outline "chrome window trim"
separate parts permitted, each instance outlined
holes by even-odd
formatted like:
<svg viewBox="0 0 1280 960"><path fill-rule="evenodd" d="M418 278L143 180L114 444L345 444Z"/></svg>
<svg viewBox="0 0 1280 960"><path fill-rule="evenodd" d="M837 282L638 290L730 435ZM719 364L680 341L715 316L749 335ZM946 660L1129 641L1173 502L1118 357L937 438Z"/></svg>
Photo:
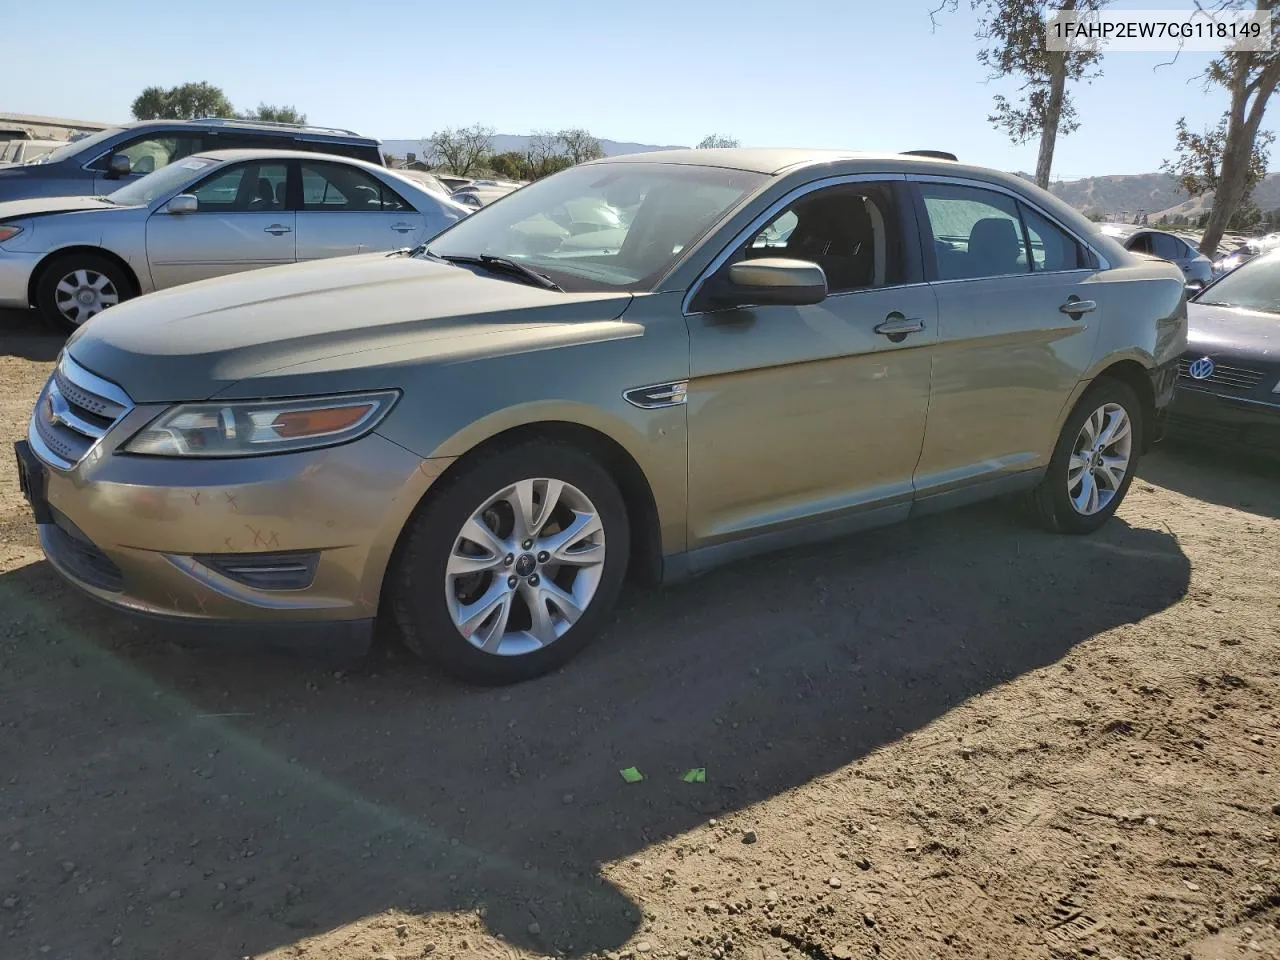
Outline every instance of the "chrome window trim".
<svg viewBox="0 0 1280 960"><path fill-rule="evenodd" d="M1025 204L1087 249L1097 258L1099 265L1095 271L1089 268L1074 268L1070 270L1048 271L1028 271L1028 275L1052 275L1084 271L1093 272L1110 269L1114 266L1095 245L1064 224L1053 214L1024 194L998 183L966 177L915 173L903 175L907 181L913 183L936 183L989 190L1008 196ZM997 279L992 278L959 278L965 280ZM934 282L956 282L954 279ZM1009 276L1021 276L1021 274L1010 274Z"/></svg>
<svg viewBox="0 0 1280 960"><path fill-rule="evenodd" d="M682 314L687 317L699 315L705 311L691 312L689 306L707 280L719 270L738 247L798 199L819 189L855 183L907 181L907 174L899 172L836 175L802 184L789 191L771 204L733 237L702 271L686 292L681 303ZM864 289L869 290L893 289L917 284L898 284ZM830 295L839 296L862 291L849 290Z"/></svg>
<svg viewBox="0 0 1280 960"><path fill-rule="evenodd" d="M942 279L929 281L932 285L936 286L1010 279L1021 279L1044 276L1053 276L1064 277L1073 274L1091 275L1099 271L1090 268L1074 268L1070 270L1043 271L1033 271L977 277L969 277Z"/></svg>

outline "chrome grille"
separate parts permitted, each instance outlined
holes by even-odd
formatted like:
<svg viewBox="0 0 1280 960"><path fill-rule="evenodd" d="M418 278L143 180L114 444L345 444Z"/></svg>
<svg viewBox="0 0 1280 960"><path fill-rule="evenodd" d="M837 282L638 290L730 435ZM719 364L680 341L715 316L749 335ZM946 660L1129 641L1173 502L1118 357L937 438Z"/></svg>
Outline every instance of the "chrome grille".
<svg viewBox="0 0 1280 960"><path fill-rule="evenodd" d="M1265 376L1264 372L1222 364L1214 361L1214 372L1204 379L1190 378L1189 367L1193 361L1184 358L1179 361L1178 370L1180 377L1187 379L1194 383L1208 384L1242 392L1252 391L1260 384Z"/></svg>
<svg viewBox="0 0 1280 960"><path fill-rule="evenodd" d="M37 401L28 432L28 440L41 458L58 469L69 469L81 461L108 430L131 410L133 405L127 394L117 386L89 372L64 353Z"/></svg>

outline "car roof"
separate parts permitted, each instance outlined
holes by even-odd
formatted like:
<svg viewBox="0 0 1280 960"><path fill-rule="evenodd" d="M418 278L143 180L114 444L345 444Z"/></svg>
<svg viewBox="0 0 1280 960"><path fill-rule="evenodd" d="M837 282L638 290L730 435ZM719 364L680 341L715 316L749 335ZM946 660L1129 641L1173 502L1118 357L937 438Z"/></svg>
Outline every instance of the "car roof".
<svg viewBox="0 0 1280 960"><path fill-rule="evenodd" d="M212 159L222 162L228 162L262 158L275 159L295 159L314 160L318 158L357 165L375 170L390 172L398 172L375 164L345 155L329 154L319 151L290 149L250 148L199 151L190 157Z"/></svg>
<svg viewBox="0 0 1280 960"><path fill-rule="evenodd" d="M324 139L346 142L353 141L375 144L380 143L375 138L364 136L353 131L302 124L292 124L250 120L239 120L235 118L201 118L192 120L172 119L159 119L134 121L118 125L122 130L153 126L189 126L194 128L212 130L231 130L289 137L305 136L309 138Z"/></svg>
<svg viewBox="0 0 1280 960"><path fill-rule="evenodd" d="M951 171L958 169L980 170L985 174L991 172L983 168L972 167L949 160L900 153L796 148L711 148L707 149L672 149L619 155L591 161L596 164L619 162L652 162L734 168L752 172L775 175L800 166L847 161L896 161Z"/></svg>

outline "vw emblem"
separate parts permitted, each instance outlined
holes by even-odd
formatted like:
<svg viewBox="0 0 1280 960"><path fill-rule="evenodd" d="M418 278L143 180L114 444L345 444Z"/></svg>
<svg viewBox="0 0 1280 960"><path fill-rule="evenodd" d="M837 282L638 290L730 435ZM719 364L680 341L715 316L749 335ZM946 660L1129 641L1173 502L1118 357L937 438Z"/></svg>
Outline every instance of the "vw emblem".
<svg viewBox="0 0 1280 960"><path fill-rule="evenodd" d="M1212 360L1207 356L1199 359L1191 363L1188 368L1188 375L1193 379L1200 380L1204 380L1212 376L1215 370L1215 366Z"/></svg>

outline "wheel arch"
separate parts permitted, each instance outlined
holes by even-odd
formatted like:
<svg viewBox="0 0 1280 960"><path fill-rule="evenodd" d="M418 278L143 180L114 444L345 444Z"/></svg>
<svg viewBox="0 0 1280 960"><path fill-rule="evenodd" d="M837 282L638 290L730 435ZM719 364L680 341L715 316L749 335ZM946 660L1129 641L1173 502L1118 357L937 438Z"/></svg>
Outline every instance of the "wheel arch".
<svg viewBox="0 0 1280 960"><path fill-rule="evenodd" d="M1142 407L1142 439L1141 452L1146 453L1151 447L1155 431L1156 418L1155 395L1149 368L1135 359L1125 358L1110 363L1102 368L1093 378L1093 382L1106 378L1117 380L1129 386L1137 396Z"/></svg>
<svg viewBox="0 0 1280 960"><path fill-rule="evenodd" d="M431 501L433 491L477 455L530 440L540 440L569 443L597 459L618 485L626 506L631 533L631 548L628 565L631 577L647 584L659 583L662 573L662 527L657 498L650 480L635 453L604 429L576 420L549 418L500 425L487 423L488 417L465 431L465 436L450 437L432 457L452 457L452 462L432 483L415 508L415 513ZM494 428L483 432L475 430L486 425Z"/></svg>
<svg viewBox="0 0 1280 960"><path fill-rule="evenodd" d="M46 271L51 264L62 258L79 253L99 256L112 262L122 270L132 289L131 296L138 296L142 291L140 280L134 268L121 256L108 248L89 244L76 244L52 250L40 260L32 271L28 281L27 298L29 306L35 307L38 286Z"/></svg>

